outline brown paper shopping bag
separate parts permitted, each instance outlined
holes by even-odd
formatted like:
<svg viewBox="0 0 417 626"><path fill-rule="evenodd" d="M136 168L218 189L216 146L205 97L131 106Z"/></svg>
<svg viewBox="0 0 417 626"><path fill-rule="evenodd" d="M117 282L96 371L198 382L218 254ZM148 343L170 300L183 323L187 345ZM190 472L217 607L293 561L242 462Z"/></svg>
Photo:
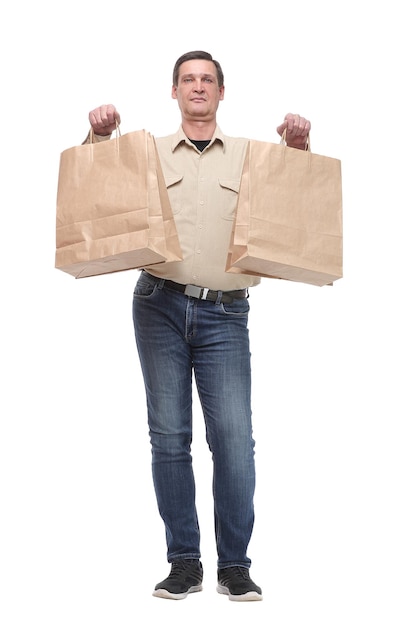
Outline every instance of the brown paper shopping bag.
<svg viewBox="0 0 417 626"><path fill-rule="evenodd" d="M121 135L119 131L114 139L97 143L90 143L67 149L61 153L58 182L56 220L56 244L55 267L78 278L137 268L160 262L181 260L182 256L174 220L153 136L144 129Z"/></svg>
<svg viewBox="0 0 417 626"><path fill-rule="evenodd" d="M304 151L287 147L285 141L275 144L250 140L249 142L241 179L236 212L226 268L228 272L243 273L274 278L279 278L321 286L332 283L342 277L342 205L341 164L340 160L311 153L310 146Z"/></svg>

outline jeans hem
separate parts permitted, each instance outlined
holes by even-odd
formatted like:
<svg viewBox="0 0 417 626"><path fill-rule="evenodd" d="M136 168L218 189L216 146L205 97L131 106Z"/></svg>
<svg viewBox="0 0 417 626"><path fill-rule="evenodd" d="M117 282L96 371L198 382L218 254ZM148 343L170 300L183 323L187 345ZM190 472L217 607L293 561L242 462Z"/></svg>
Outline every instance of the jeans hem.
<svg viewBox="0 0 417 626"><path fill-rule="evenodd" d="M200 560L201 556L201 554L197 553L188 553L181 555L177 555L170 557L168 557L168 562L171 563L178 561L187 560Z"/></svg>
<svg viewBox="0 0 417 626"><path fill-rule="evenodd" d="M251 562L245 561L247 562L239 561L235 561L231 562L223 563L218 563L217 566L219 570L226 569L232 567L241 567L249 569L251 565Z"/></svg>

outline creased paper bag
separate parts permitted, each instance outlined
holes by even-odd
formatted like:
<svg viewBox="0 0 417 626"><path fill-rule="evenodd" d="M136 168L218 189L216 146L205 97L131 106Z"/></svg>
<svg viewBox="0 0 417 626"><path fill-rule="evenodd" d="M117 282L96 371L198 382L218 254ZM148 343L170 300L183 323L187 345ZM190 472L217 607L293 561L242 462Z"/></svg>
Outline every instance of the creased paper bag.
<svg viewBox="0 0 417 626"><path fill-rule="evenodd" d="M78 278L126 270L166 261L177 261L182 259L181 251L174 220L153 136L144 130L123 134L118 133L114 139L97 143L89 143L68 149L61 153L58 180L56 219L56 244L55 267Z"/></svg>
<svg viewBox="0 0 417 626"><path fill-rule="evenodd" d="M240 186L234 224L226 267L227 271L291 280L320 286L330 284L342 277L342 203L341 164L340 160L311 153L310 148L304 151L288 147L285 143L275 144L251 140L248 145Z"/></svg>

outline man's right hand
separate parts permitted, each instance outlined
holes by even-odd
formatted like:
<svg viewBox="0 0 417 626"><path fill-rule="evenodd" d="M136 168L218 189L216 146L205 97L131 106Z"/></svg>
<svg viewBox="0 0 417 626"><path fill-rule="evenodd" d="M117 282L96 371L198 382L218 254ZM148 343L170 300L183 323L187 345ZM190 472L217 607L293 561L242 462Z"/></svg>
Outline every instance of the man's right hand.
<svg viewBox="0 0 417 626"><path fill-rule="evenodd" d="M116 128L118 123L120 125L120 116L114 105L110 104L102 105L93 110L89 114L89 120L95 134L98 135L110 135Z"/></svg>

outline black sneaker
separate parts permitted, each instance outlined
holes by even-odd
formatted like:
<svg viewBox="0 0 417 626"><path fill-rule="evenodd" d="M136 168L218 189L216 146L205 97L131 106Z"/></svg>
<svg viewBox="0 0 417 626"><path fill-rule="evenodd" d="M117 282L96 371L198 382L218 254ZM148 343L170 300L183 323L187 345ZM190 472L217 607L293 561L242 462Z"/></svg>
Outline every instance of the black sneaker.
<svg viewBox="0 0 417 626"><path fill-rule="evenodd" d="M153 596L170 599L179 600L186 598L189 593L202 591L203 568L201 562L197 559L189 559L187 560L179 560L172 563L171 567L171 571L168 577L160 583L156 585Z"/></svg>
<svg viewBox="0 0 417 626"><path fill-rule="evenodd" d="M217 589L218 593L224 594L229 596L229 600L238 601L257 601L262 600L262 593L261 588L254 583L250 577L248 568L242 567L234 566L218 570L218 582Z"/></svg>

